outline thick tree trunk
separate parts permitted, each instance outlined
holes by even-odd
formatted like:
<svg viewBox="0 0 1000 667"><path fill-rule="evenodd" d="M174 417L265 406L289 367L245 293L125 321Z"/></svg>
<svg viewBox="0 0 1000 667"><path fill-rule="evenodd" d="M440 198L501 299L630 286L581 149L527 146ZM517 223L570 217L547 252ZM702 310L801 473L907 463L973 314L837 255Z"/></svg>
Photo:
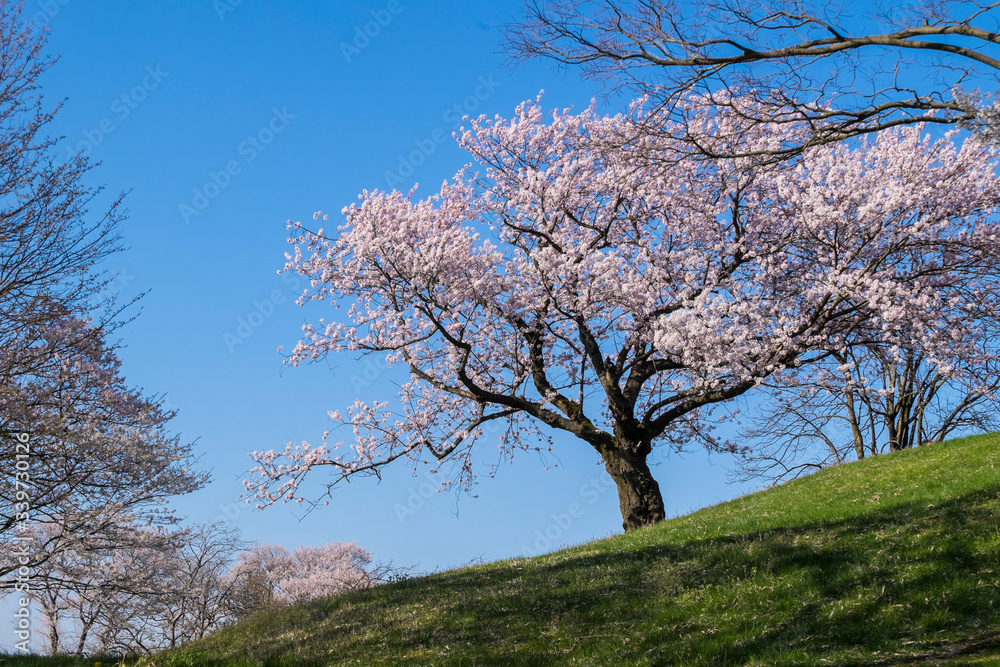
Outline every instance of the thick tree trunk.
<svg viewBox="0 0 1000 667"><path fill-rule="evenodd" d="M617 485L621 512L623 519L623 527L626 532L665 520L665 508L658 484L653 477L647 464L645 454L633 455L616 448L602 451L606 469Z"/></svg>

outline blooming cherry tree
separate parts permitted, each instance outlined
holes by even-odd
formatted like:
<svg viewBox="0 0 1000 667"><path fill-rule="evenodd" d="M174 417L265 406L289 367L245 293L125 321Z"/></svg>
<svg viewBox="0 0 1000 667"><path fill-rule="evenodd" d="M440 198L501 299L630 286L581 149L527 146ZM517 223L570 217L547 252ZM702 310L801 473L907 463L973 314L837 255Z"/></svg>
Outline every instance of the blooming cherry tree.
<svg viewBox="0 0 1000 667"><path fill-rule="evenodd" d="M372 553L353 543L334 542L319 546L299 546L287 557L285 574L278 581L278 600L291 604L326 598L348 591L369 587L377 580L373 571L369 572L373 557Z"/></svg>
<svg viewBox="0 0 1000 667"><path fill-rule="evenodd" d="M556 112L547 120L538 101L520 105L513 118L475 119L458 140L474 161L427 199L397 192L364 192L334 232L290 224L294 249L285 268L312 280L299 302L326 301L344 314L309 326L286 362L295 365L345 351L381 355L410 371L396 402L356 403L329 415L354 431L352 441L302 445L252 454L257 463L246 483L262 505L301 499L299 484L317 466L332 470L326 493L340 480L374 473L398 459L456 464L463 489L475 482L472 452L485 443L506 455L551 446L550 433L567 432L594 447L617 486L625 531L664 519L662 494L646 462L655 447L713 441L708 411L776 377L803 373L856 345L919 346L930 363L947 364L954 354L976 354L970 312L995 304L999 229L992 216L1000 198L995 149L969 142L957 147L953 135L931 141L919 127L891 130L852 145L819 146L784 164L757 158L802 126L745 122L736 99L718 111L692 100L687 128L651 133L642 128L675 122L637 102L628 113L601 117L592 106L581 113ZM699 157L670 137L712 137Z"/></svg>
<svg viewBox="0 0 1000 667"><path fill-rule="evenodd" d="M0 500L0 576L7 587L23 584L22 567L42 571L50 559L57 565L67 549L112 551L132 548L132 525L165 526L177 521L166 502L172 496L200 489L209 478L195 470L191 446L170 433L166 425L174 415L160 399L128 385L122 373L113 334L131 317L125 312L131 302L117 298L116 277L101 268L121 247L119 224L126 218L119 197L95 211L101 188L87 184L93 166L82 153L60 160L55 153L61 137L47 135L61 105L42 96L41 77L56 60L44 54L47 34L24 2L0 0L0 223L0 436L11 486ZM29 536L39 540L28 547Z"/></svg>
<svg viewBox="0 0 1000 667"><path fill-rule="evenodd" d="M0 433L23 433L27 440L17 450L30 467L14 469L15 446L9 446L11 469L18 474L16 489L0 498L0 555L25 549L18 534L38 523L60 527L28 551L29 565L35 568L64 549L108 551L133 548L133 525L167 527L178 521L168 502L171 497L195 491L208 482L208 475L197 471L191 446L169 432L168 424L175 414L164 408L162 401L126 384L116 348L105 340L105 331L82 319L70 317L21 330L20 335L29 342L33 374L0 385ZM0 575L8 584L15 579L21 558L2 558Z"/></svg>
<svg viewBox="0 0 1000 667"><path fill-rule="evenodd" d="M234 617L243 618L259 610L273 606L295 604L332 597L342 593L368 587L405 575L406 570L392 567L391 563L373 563L373 554L355 543L332 542L321 546L300 546L291 552L278 545L255 545L239 555L238 562L229 572L229 578L233 583L229 601Z"/></svg>

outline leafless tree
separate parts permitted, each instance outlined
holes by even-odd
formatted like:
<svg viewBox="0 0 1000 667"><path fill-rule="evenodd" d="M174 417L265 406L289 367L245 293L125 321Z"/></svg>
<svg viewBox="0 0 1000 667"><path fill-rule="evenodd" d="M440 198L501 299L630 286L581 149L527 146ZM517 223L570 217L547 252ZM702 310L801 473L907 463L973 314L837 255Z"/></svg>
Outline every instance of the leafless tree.
<svg viewBox="0 0 1000 667"><path fill-rule="evenodd" d="M524 20L507 28L508 48L515 62L538 56L581 69L586 76L606 83L611 91L638 91L669 107L690 94L703 95L705 105L729 106L735 94L754 97L759 105L733 107L744 113L751 108L761 123L784 119L811 128L806 138L793 137L770 153L781 158L794 156L809 146L834 141L907 123L958 124L975 130L985 137L995 137L1000 127L1000 110L990 96L1000 69L998 25L1000 3L956 0L918 0L863 2L812 0L711 0L685 3L678 0L529 0ZM979 94L979 86L988 86L987 94ZM697 150L699 137L689 137Z"/></svg>
<svg viewBox="0 0 1000 667"><path fill-rule="evenodd" d="M116 278L101 271L100 264L122 249L118 228L125 215L120 197L109 197L83 182L93 167L82 154L64 161L56 156L56 139L45 134L61 106L42 97L39 78L54 61L44 54L46 32L28 20L22 1L0 0L0 225L0 458L6 475L18 474L18 493L0 497L0 551L17 550L16 533L33 523L62 526L30 549L33 568L59 553L59 545L98 552L130 544L128 535L115 529L142 520L168 525L172 519L163 502L172 495L191 491L203 485L208 477L193 471L191 448L166 432L166 424L173 416L158 398L145 396L125 383L110 335L127 319L111 285ZM0 571L6 585L14 565L4 558Z"/></svg>
<svg viewBox="0 0 1000 667"><path fill-rule="evenodd" d="M201 638L224 623L226 619L226 603L234 584L226 575L245 546L238 530L221 523L200 526L191 532L190 538L171 556L172 580L171 594L163 597L160 617L164 632L165 645L172 648L184 642Z"/></svg>
<svg viewBox="0 0 1000 667"><path fill-rule="evenodd" d="M122 249L118 226L125 216L119 196L101 204L101 189L85 185L84 178L93 167L82 154L64 162L56 156L56 138L43 134L61 107L44 99L39 88L39 78L54 61L43 54L45 34L27 20L20 1L0 0L0 95L0 297L0 380L6 386L44 371L51 357L39 353L38 333L48 324L76 315L89 315L94 321L87 335L112 329L120 312L110 285L115 278L97 270L98 264ZM65 338L62 343L74 347L80 341ZM10 427L6 425L0 436L10 436ZM103 208L104 214L93 215L93 208Z"/></svg>
<svg viewBox="0 0 1000 667"><path fill-rule="evenodd" d="M219 523L193 527L173 534L167 543L111 557L110 570L118 574L133 573L119 586L111 576L102 591L102 609L96 623L96 649L103 652L126 654L147 654L201 638L229 621L227 600L233 588L226 574L244 546L238 529ZM94 603L84 591L79 591L76 597L84 603Z"/></svg>
<svg viewBox="0 0 1000 667"><path fill-rule="evenodd" d="M841 357L820 382L773 386L761 412L743 429L736 478L742 480L759 479L780 482L826 467L889 452L937 443L956 433L989 431L1000 428L1000 375L992 364L958 373L931 363L913 350L903 350L897 357L878 350L854 351L849 358Z"/></svg>

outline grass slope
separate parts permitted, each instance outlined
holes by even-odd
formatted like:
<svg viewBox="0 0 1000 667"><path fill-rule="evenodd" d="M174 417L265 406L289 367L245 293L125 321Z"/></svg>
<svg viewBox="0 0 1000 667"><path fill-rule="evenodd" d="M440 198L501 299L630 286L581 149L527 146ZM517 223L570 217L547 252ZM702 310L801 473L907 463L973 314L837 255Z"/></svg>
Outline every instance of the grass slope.
<svg viewBox="0 0 1000 667"><path fill-rule="evenodd" d="M264 613L175 652L141 662L148 665L378 665L821 665L1000 664L1000 433L962 439L842 466L638 531L532 559L515 559L427 576L308 605Z"/></svg>

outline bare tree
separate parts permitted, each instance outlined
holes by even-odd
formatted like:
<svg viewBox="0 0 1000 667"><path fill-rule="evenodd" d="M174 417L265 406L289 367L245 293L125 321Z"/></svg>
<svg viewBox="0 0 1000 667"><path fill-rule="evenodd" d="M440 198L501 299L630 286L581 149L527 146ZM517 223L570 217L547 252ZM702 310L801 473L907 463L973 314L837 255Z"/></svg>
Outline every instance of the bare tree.
<svg viewBox="0 0 1000 667"><path fill-rule="evenodd" d="M114 278L96 269L101 262L122 249L117 229L124 216L120 196L102 205L98 201L101 190L83 184L92 166L82 154L64 162L56 158L56 139L43 134L60 107L47 102L40 93L38 79L54 61L44 56L45 34L34 29L24 15L21 1L0 0L0 39L5 46L0 52L0 249L0 379L5 386L44 371L51 358L36 335L48 324L64 320L69 316L87 314L95 320L89 332L76 332L88 336L95 331L106 332L113 327L120 312L110 285ZM96 216L89 211L99 205L106 211ZM73 347L80 341L65 338L62 343ZM0 436L10 436L10 427L6 424Z"/></svg>
<svg viewBox="0 0 1000 667"><path fill-rule="evenodd" d="M0 0L0 221L0 442L5 475L17 475L15 492L0 498L0 552L18 550L17 532L38 523L60 526L28 550L27 563L4 558L0 573L9 586L11 572L19 566L40 567L63 548L105 551L131 545L129 534L119 528L141 521L164 525L174 521L163 502L172 495L202 487L208 477L193 471L191 448L166 432L166 423L174 416L156 399L129 387L121 376L115 348L106 342L122 321L123 309L110 286L115 278L100 271L100 264L122 248L117 228L124 215L120 197L107 198L83 181L93 167L82 154L65 161L56 158L55 139L44 134L61 106L43 99L38 79L54 61L44 55L45 33L27 20L22 1Z"/></svg>
<svg viewBox="0 0 1000 667"><path fill-rule="evenodd" d="M172 648L182 643L203 637L226 622L226 602L233 587L232 581L226 575L245 546L238 530L221 523L216 523L192 529L189 539L171 556L172 584L170 594L162 597L160 618L163 627L165 644Z"/></svg>
<svg viewBox="0 0 1000 667"><path fill-rule="evenodd" d="M36 525L32 531L36 543L49 545L52 550L35 570L28 595L41 607L43 618L42 633L47 637L50 653L68 652L66 638L75 643L75 655L81 655L88 651L106 652L114 642L106 642L114 620L127 609L134 612L134 606L122 603L128 600L155 598L159 596L164 583L163 568L156 568L157 556L175 548L183 533L170 533L131 526L120 526L114 539L120 540L128 533L130 548L94 549L94 540L58 539L63 528L54 524Z"/></svg>
<svg viewBox="0 0 1000 667"><path fill-rule="evenodd" d="M884 453L937 443L959 432L984 432L1000 428L1000 376L993 362L974 368L951 369L932 363L916 350L902 350L895 356L880 350L853 350L846 356L839 355L828 374L808 383L769 386L771 391L760 412L742 432L736 478L743 480L758 478L779 482L825 467Z"/></svg>
<svg viewBox="0 0 1000 667"><path fill-rule="evenodd" d="M588 77L607 83L611 90L637 89L670 109L685 96L698 92L706 105L730 106L734 91L757 98L753 120L765 123L783 120L808 123L812 131L806 138L792 137L767 152L780 157L792 157L807 147L910 123L955 124L970 127L986 137L995 137L1000 127L1000 113L989 95L981 95L976 87L984 84L993 89L1000 66L998 23L1000 3L956 0L927 0L923 2L842 2L822 0L713 0L695 3L672 0L529 0L524 20L507 28L508 49L516 62L537 56L582 69ZM699 136L690 136L692 148L702 149Z"/></svg>

